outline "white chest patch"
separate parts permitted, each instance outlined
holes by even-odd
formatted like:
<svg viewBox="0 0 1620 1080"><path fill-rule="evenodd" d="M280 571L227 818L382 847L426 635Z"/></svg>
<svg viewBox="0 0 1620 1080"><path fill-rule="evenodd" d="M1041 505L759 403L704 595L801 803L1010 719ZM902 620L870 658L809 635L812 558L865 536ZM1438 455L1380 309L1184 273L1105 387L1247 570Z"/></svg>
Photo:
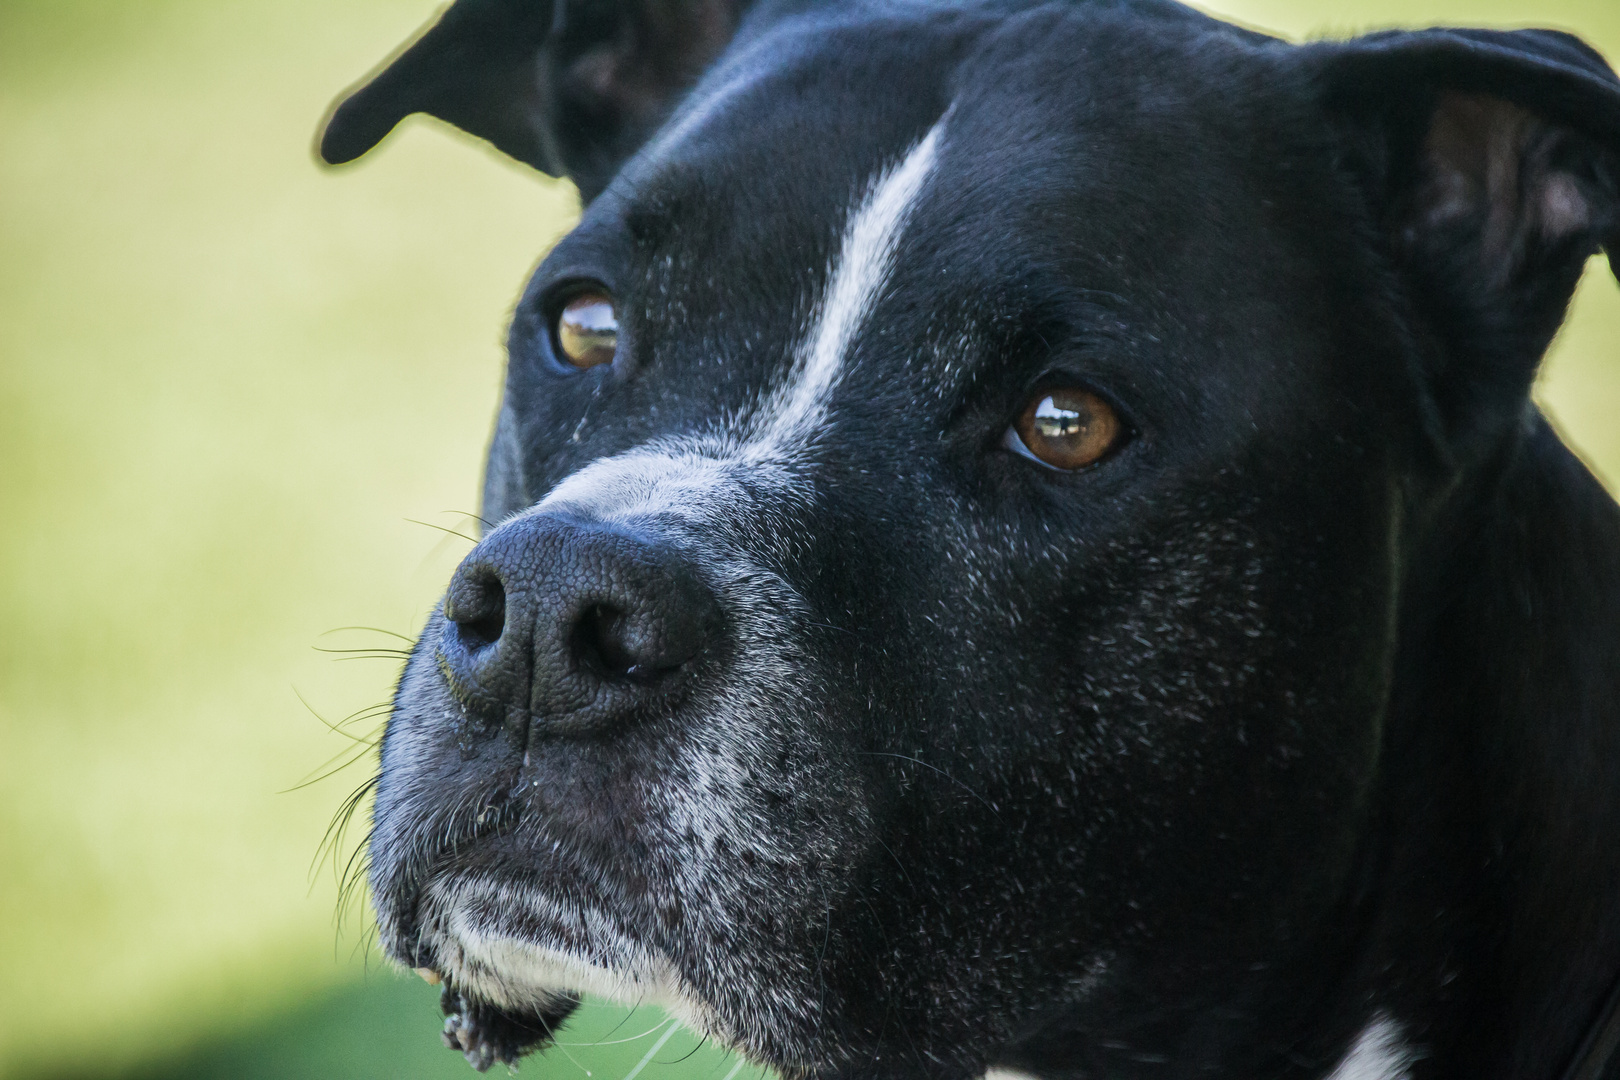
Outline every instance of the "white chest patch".
<svg viewBox="0 0 1620 1080"><path fill-rule="evenodd" d="M1404 1040L1399 1025L1385 1015L1378 1015L1361 1032L1345 1058L1325 1080L1408 1080L1410 1067L1418 1056Z"/></svg>

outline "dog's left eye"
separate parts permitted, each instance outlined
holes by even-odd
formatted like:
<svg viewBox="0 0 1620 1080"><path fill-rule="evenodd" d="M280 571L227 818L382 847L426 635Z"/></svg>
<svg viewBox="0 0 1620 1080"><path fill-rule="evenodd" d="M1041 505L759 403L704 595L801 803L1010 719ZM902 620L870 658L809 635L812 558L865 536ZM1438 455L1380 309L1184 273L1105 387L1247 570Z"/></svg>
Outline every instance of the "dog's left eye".
<svg viewBox="0 0 1620 1080"><path fill-rule="evenodd" d="M560 356L576 368L588 368L612 362L616 352L618 328L613 300L606 292L591 291L577 295L566 304L558 315L554 328L555 347Z"/></svg>
<svg viewBox="0 0 1620 1080"><path fill-rule="evenodd" d="M1114 409L1098 395L1079 388L1065 388L1038 395L1032 399L1006 434L1003 444L1009 449L1056 470L1074 471L1097 462L1120 441L1125 429Z"/></svg>

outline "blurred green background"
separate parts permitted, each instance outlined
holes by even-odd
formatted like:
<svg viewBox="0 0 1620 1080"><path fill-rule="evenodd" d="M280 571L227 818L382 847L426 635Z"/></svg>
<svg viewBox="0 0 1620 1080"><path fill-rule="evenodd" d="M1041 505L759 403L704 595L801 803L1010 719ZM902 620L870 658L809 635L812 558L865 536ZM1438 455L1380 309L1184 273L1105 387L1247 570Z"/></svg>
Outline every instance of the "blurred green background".
<svg viewBox="0 0 1620 1080"><path fill-rule="evenodd" d="M526 271L578 214L571 186L539 177L419 120L357 167L332 175L312 164L309 139L329 100L429 17L431 0L0 0L0 960L0 1077L465 1077L468 1068L438 1044L435 993L390 971L369 949L363 903L339 920L334 853L320 846L333 812L370 768L363 759L307 786L356 745L325 725L385 701L398 667L387 632L412 635L467 542L439 530L466 528L500 378L502 325ZM1613 0L1229 1L1211 10L1296 37L1435 22L1566 27L1620 58L1620 5ZM1540 388L1544 400L1599 472L1620 478L1620 292L1596 259ZM528 1075L724 1079L735 1063L652 1014L593 1004ZM334 851L341 864L364 829L358 824Z"/></svg>

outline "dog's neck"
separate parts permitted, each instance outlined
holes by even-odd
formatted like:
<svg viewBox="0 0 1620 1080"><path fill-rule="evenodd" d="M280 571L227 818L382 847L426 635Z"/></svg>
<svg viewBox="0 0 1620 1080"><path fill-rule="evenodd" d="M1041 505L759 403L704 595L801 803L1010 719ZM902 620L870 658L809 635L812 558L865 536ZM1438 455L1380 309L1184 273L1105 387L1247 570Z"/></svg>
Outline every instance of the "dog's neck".
<svg viewBox="0 0 1620 1080"><path fill-rule="evenodd" d="M1620 514L1600 486L1537 415L1497 462L1454 490L1434 527L1415 544L1404 578L1406 611L1425 612L1424 622L1404 625L1385 737L1377 835L1360 955L1349 985L1400 1023L1413 1049L1444 1064L1444 1074L1478 1077L1559 1077L1603 1016L1620 963L1620 782Z"/></svg>

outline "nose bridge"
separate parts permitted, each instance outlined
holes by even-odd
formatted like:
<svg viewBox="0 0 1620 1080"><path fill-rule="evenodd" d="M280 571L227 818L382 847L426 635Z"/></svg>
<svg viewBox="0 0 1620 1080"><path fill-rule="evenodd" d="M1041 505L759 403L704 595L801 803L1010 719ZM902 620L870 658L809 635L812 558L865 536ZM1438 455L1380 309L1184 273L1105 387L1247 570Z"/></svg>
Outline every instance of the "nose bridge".
<svg viewBox="0 0 1620 1080"><path fill-rule="evenodd" d="M691 557L723 575L722 566L777 567L788 562L792 521L801 518L816 498L813 467L807 459L767 451L757 443L707 438L644 446L593 462L560 481L529 513L559 515L652 536L690 553Z"/></svg>
<svg viewBox="0 0 1620 1080"><path fill-rule="evenodd" d="M776 487L781 466L772 462L752 462L741 456L746 446L717 442L692 445L646 446L596 461L565 478L540 501L534 512L556 514L659 531L684 524L703 525L723 524L725 516L740 512L763 485Z"/></svg>

